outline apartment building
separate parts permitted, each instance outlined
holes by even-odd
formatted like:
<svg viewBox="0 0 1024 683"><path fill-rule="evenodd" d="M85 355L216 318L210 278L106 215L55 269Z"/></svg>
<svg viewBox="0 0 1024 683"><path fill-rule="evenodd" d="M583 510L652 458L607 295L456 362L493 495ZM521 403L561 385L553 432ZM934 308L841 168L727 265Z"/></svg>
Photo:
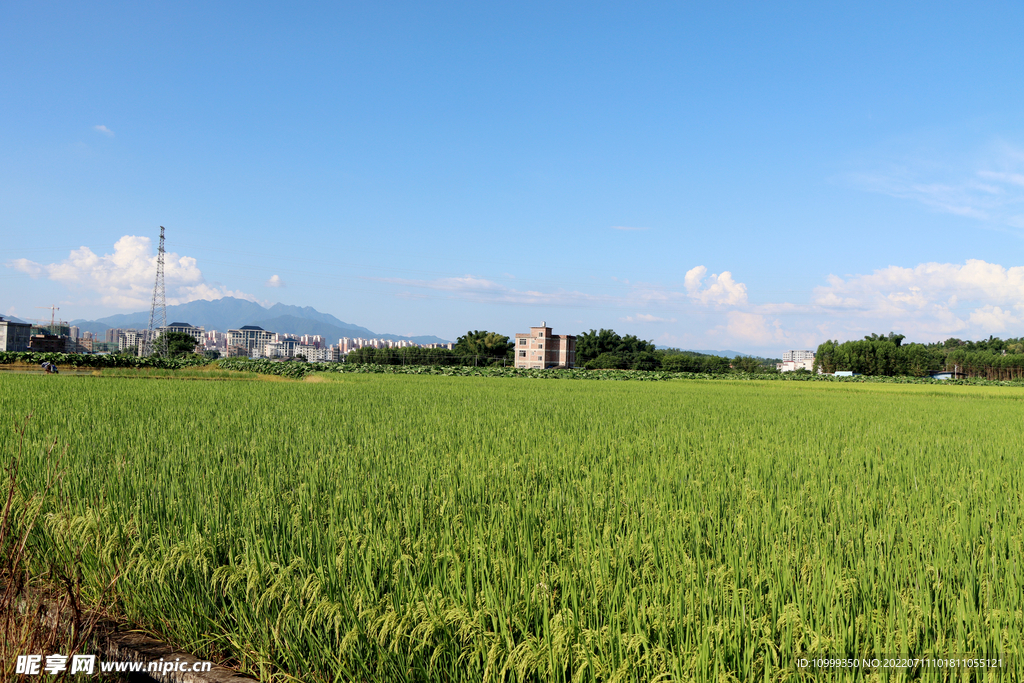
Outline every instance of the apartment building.
<svg viewBox="0 0 1024 683"><path fill-rule="evenodd" d="M781 363L776 364L776 368L781 372L787 372L804 369L812 372L815 356L815 352L807 350L790 350L783 353Z"/></svg>
<svg viewBox="0 0 1024 683"><path fill-rule="evenodd" d="M118 351L123 351L132 348L140 348L144 343L144 335L136 330L126 330L118 336L117 342L118 346Z"/></svg>
<svg viewBox="0 0 1024 683"><path fill-rule="evenodd" d="M0 351L29 351L31 332L31 325L20 321L6 320L0 317Z"/></svg>
<svg viewBox="0 0 1024 683"><path fill-rule="evenodd" d="M259 355L266 358L288 358L287 350L284 344L278 340L265 343L260 350Z"/></svg>
<svg viewBox="0 0 1024 683"><path fill-rule="evenodd" d="M555 368L575 368L575 347L576 339L574 335L552 335L552 328L546 326L546 322L542 322L540 327L531 327L529 333L516 333L515 338L515 367L540 369Z"/></svg>
<svg viewBox="0 0 1024 683"><path fill-rule="evenodd" d="M257 357L261 355L266 344L273 341L275 336L273 332L267 331L261 327L248 325L237 329L227 331L227 347L235 347L239 350L244 350L246 356Z"/></svg>
<svg viewBox="0 0 1024 683"><path fill-rule="evenodd" d="M203 327L197 327L185 322L173 322L165 327L158 328L161 335L165 332L175 332L188 334L194 338L197 346L202 345L205 331Z"/></svg>
<svg viewBox="0 0 1024 683"><path fill-rule="evenodd" d="M307 345L300 345L296 350L296 355L301 355L305 357L308 362L331 362L335 360L334 350L331 348L319 348L314 345L311 344Z"/></svg>

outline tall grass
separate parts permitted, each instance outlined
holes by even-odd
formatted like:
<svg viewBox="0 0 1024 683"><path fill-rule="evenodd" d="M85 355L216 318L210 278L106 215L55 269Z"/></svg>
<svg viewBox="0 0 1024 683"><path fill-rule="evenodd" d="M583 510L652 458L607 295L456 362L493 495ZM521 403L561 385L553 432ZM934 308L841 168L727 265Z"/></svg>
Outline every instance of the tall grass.
<svg viewBox="0 0 1024 683"><path fill-rule="evenodd" d="M60 435L70 443L64 478L47 498L35 548L82 557L84 598L98 601L116 585L110 607L205 657L224 657L266 680L442 680L631 681L812 680L794 665L799 655L1002 655L1018 679L1024 616L1020 447L1024 391L999 388L752 382L530 382L519 379L352 375L327 383L144 382L6 376L0 384L0 414L36 413L26 438L40 445ZM47 462L38 449L27 449L21 472L27 482L44 487ZM879 680L905 680L905 674L880 670ZM3 434L2 453L14 452L11 434ZM951 680L947 671L923 679Z"/></svg>
<svg viewBox="0 0 1024 683"><path fill-rule="evenodd" d="M31 415L13 429L13 451L6 453L4 474L0 479L0 681L26 680L26 676L17 673L17 659L22 654L60 653L68 657L87 649L100 614L83 609L78 585L79 576L73 561L47 548L37 550L30 541L47 496L60 479L60 450L55 440L40 450L48 464L45 471L36 471L37 483L42 488L26 494L19 476L19 466L23 458L25 428ZM38 591L31 585L41 572L49 591Z"/></svg>

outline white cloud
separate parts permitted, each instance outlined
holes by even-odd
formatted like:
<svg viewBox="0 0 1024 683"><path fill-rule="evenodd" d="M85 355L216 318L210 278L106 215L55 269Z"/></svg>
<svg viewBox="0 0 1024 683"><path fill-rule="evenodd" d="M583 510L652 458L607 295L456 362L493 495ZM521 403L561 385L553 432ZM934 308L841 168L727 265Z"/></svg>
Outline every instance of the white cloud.
<svg viewBox="0 0 1024 683"><path fill-rule="evenodd" d="M1024 173L1014 173L985 171L979 171L978 174L981 177L988 178L999 182L1024 187ZM997 187L992 187L992 193L999 193L1002 191Z"/></svg>
<svg viewBox="0 0 1024 683"><path fill-rule="evenodd" d="M978 328L990 330L990 334L1006 331L1007 327L1018 322L1019 318L1011 313L997 306L985 305L971 312L968 323Z"/></svg>
<svg viewBox="0 0 1024 683"><path fill-rule="evenodd" d="M639 227L617 226L612 226L612 230L627 231L645 231L649 229L648 227Z"/></svg>
<svg viewBox="0 0 1024 683"><path fill-rule="evenodd" d="M558 290L553 292L515 289L488 279L470 275L459 277L451 277L432 280L413 280L397 278L373 278L379 281L448 293L448 298L453 298L485 303L562 306L586 306L598 303L608 303L613 299L605 295L596 295L575 291Z"/></svg>
<svg viewBox="0 0 1024 683"><path fill-rule="evenodd" d="M890 165L885 169L851 176L853 183L863 189L917 202L939 211L999 225L1024 228L1024 151L1006 144L994 146L977 154L982 159L958 164L940 163L926 159L914 158Z"/></svg>
<svg viewBox="0 0 1024 683"><path fill-rule="evenodd" d="M68 259L50 264L41 264L22 258L10 261L6 265L36 278L43 276L74 289L95 292L100 296L95 303L125 309L145 308L150 304L155 280L156 259L150 238L126 235L115 243L113 253L100 256L83 246L70 252ZM229 296L256 300L247 294L206 283L194 258L171 253L165 253L165 285L168 304L178 304L201 299L213 299Z"/></svg>
<svg viewBox="0 0 1024 683"><path fill-rule="evenodd" d="M711 304L738 305L747 303L747 289L745 284L735 282L730 271L724 271L720 274L713 274L707 278L707 285L704 287L704 280L708 269L702 265L690 269L684 276L684 286L690 299L706 305Z"/></svg>
<svg viewBox="0 0 1024 683"><path fill-rule="evenodd" d="M729 311L726 315L727 323L718 329L719 333L723 330L731 340L740 340L744 342L764 346L774 343L786 342L786 335L779 320L770 320L762 314L739 311Z"/></svg>
<svg viewBox="0 0 1024 683"><path fill-rule="evenodd" d="M1005 267L972 258L963 264L925 262L912 268L893 266L877 270L870 274L842 278L829 276L828 285L814 289L813 302L827 313L840 314L850 323L870 321L876 327L882 325L910 333L935 336L969 333L987 336L1019 323L1024 312L1024 267Z"/></svg>
<svg viewBox="0 0 1024 683"><path fill-rule="evenodd" d="M104 125L96 125L93 129L104 134L110 137L114 137L114 132L108 128Z"/></svg>
<svg viewBox="0 0 1024 683"><path fill-rule="evenodd" d="M933 262L920 264L913 268L891 266L866 275L858 275L845 279L830 275L828 286L816 288L814 296L817 303L850 307L877 306L882 298L902 307L921 307L938 300L954 296L959 300L983 299L1003 303L1024 301L1024 266L1008 268L976 259L971 259L962 264L940 263Z"/></svg>
<svg viewBox="0 0 1024 683"><path fill-rule="evenodd" d="M275 287L273 288L283 287L284 283L278 274L274 274L266 281L265 285L269 287Z"/></svg>
<svg viewBox="0 0 1024 683"><path fill-rule="evenodd" d="M552 291L513 288L495 281L472 275L424 280L415 280L396 278L372 278L387 283L445 292L448 298L490 303L576 307L601 307L612 308L637 306L650 309L690 307L695 303L702 305L741 305L747 302L746 286L733 280L731 273L727 271L705 278L706 267L699 266L687 272L684 284L686 291L677 291L649 283L631 282L627 279L611 278L622 293L599 294L576 290L559 289ZM650 321L674 321L674 319L657 317L653 314L644 314L652 317ZM640 316L635 321L645 321ZM402 296L412 296L407 292Z"/></svg>
<svg viewBox="0 0 1024 683"><path fill-rule="evenodd" d="M621 321L633 323L637 322L652 323L674 323L678 321L674 318L663 318L648 314L637 313L636 315L620 318Z"/></svg>
<svg viewBox="0 0 1024 683"><path fill-rule="evenodd" d="M21 258L8 261L7 266L25 273L34 279L37 278L44 273L44 268L36 263L24 258Z"/></svg>

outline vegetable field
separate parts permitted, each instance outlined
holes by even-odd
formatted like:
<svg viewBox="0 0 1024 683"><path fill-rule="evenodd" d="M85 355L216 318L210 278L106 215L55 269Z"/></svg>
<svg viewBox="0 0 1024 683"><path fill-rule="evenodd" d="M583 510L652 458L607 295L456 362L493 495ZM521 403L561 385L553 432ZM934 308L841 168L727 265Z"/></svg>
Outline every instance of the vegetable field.
<svg viewBox="0 0 1024 683"><path fill-rule="evenodd" d="M39 490L60 470L31 541L38 573L45 574L48 556L77 560L86 597L201 656L227 660L265 680L556 681L1019 680L1024 674L1024 579L1021 435L1024 431L1024 389L1001 387L746 381L572 382L500 378L318 373L318 381L181 381L116 377L0 376L1 452L7 461L19 450L14 426L29 414L18 496ZM861 668L825 671L799 668L799 658L1002 656L1003 668L995 672Z"/></svg>

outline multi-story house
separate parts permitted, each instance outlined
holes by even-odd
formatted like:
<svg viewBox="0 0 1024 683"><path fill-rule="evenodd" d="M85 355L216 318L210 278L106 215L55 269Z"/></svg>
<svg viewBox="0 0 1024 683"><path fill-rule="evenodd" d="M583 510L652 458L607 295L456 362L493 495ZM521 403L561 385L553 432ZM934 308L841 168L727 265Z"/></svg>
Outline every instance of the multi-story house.
<svg viewBox="0 0 1024 683"><path fill-rule="evenodd" d="M552 329L543 322L540 327L531 327L529 333L516 333L515 338L515 367L544 369L551 368L575 368L575 345L576 339L574 335L552 335Z"/></svg>
<svg viewBox="0 0 1024 683"><path fill-rule="evenodd" d="M0 351L29 351L32 324L17 321L5 320L0 316Z"/></svg>

